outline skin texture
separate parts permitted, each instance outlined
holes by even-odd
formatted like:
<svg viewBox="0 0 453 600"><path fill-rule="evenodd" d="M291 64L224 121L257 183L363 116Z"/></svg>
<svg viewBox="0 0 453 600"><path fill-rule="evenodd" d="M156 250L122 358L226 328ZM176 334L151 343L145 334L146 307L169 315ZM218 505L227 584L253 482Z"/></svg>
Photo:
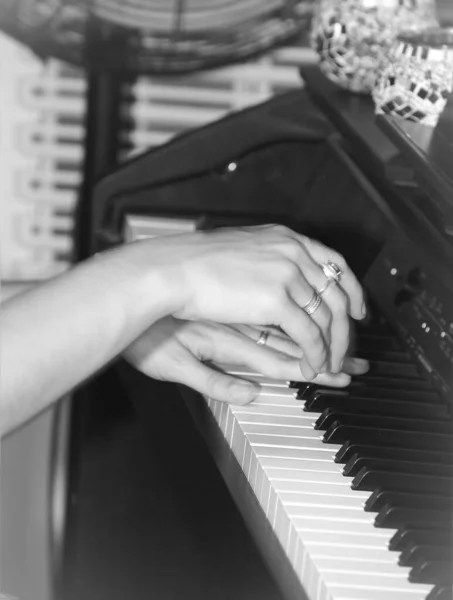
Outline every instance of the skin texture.
<svg viewBox="0 0 453 600"><path fill-rule="evenodd" d="M10 431L84 381L124 352L132 364L151 376L184 383L212 396L231 402L252 401L255 388L248 383L238 383L230 395L224 391L228 376L215 373L205 362L242 362L270 377L313 380L321 375L334 385L347 385L349 377L340 371L349 345L349 320L364 317L364 302L362 288L343 258L332 250L284 227L273 225L239 229L227 229L143 240L104 253L4 303L0 312L0 395L0 433ZM343 271L339 285L329 285L318 310L310 316L302 309L314 294L314 288L322 289L327 281L320 265L327 260L335 262ZM261 329L274 327L266 347L255 345Z"/></svg>

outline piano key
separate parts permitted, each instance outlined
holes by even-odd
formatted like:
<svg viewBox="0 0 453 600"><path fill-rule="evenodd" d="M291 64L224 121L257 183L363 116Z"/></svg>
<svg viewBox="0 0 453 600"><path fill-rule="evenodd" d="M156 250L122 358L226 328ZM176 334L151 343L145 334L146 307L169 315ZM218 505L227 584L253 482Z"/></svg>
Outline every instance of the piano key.
<svg viewBox="0 0 453 600"><path fill-rule="evenodd" d="M434 476L446 476L453 477L453 465L447 465L406 461L402 461L397 458L395 460L361 456L355 454L344 467L343 474L347 476L353 477L359 472L361 468L365 467L378 470L407 473L422 474Z"/></svg>
<svg viewBox="0 0 453 600"><path fill-rule="evenodd" d="M387 546L397 533L394 529L376 529L365 515L364 504L372 493L353 490L343 483L349 480L341 475L341 464L332 460L341 449L340 445L323 443L320 435L312 437L307 434L316 415L301 411L304 404L291 396L267 389L258 402L244 407L230 407L213 410L216 418L228 435L232 445L238 441L243 451L234 453L242 456L243 469L263 508L290 556L300 564L301 545L298 540L302 539L307 548L316 547L316 556L325 561L320 565L312 565L313 584L318 590L323 580L317 580L318 566L344 560L341 548L356 557L363 550L360 568L356 569L362 574L367 573L364 564L389 564L395 570L398 555L388 551ZM341 507L332 516L332 509L335 503ZM410 598L416 598L415 588L411 587ZM432 587L423 588L423 599ZM347 526L352 523L359 526L353 531ZM355 589L360 589L363 582L359 580ZM386 591L386 600L394 595ZM431 459L438 456L438 452L430 454ZM401 589L406 595L405 582ZM382 591L372 589L373 594ZM387 580L393 579L387 574Z"/></svg>
<svg viewBox="0 0 453 600"><path fill-rule="evenodd" d="M355 376L351 383L351 388L364 388L371 390L379 388L397 392L401 394L415 392L415 394L425 392L433 393L435 398L441 397L433 388L432 383L426 379L422 379L409 377L381 375L377 374L367 373L366 374Z"/></svg>
<svg viewBox="0 0 453 600"><path fill-rule="evenodd" d="M439 404L424 402L412 402L408 399L402 400L398 400L391 398L376 398L332 395L328 396L322 394L311 400L307 400L304 406L304 411L309 412L320 413L327 409L334 408L342 412L364 413L404 416L409 414L414 418L431 417L429 418L441 417L446 418L448 413L446 406Z"/></svg>
<svg viewBox="0 0 453 600"><path fill-rule="evenodd" d="M429 491L429 493L436 494L447 497L451 495L452 483L452 479L441 477L436 477L379 471L369 470L363 467L352 481L351 486L354 489L368 490L372 491L379 487L384 487L388 490L414 492Z"/></svg>
<svg viewBox="0 0 453 600"><path fill-rule="evenodd" d="M444 587L443 585L436 585L430 593L426 598L426 600L452 600L453 596L453 587L451 586Z"/></svg>
<svg viewBox="0 0 453 600"><path fill-rule="evenodd" d="M411 589L411 586L403 590L394 590L387 587L379 589L373 589L369 587L354 587L345 583L340 585L329 585L328 588L332 596L330 596L336 600L421 600L425 600L428 593L425 588L419 589Z"/></svg>
<svg viewBox="0 0 453 600"><path fill-rule="evenodd" d="M432 528L447 527L451 524L452 516L451 512L447 511L424 509L409 509L405 507L396 507L389 505L385 505L379 512L375 519L375 526L380 527L398 528L402 525L410 526L415 526L419 523L423 523L425 528L428 527Z"/></svg>
<svg viewBox="0 0 453 600"><path fill-rule="evenodd" d="M316 433L313 426L314 420L312 416L302 414L301 412L296 415L277 415L279 414L264 415L257 411L253 413L237 411L235 413L238 423L244 424L244 431L247 432L251 426L258 426L252 430L256 433L262 430L259 428L268 428L271 432L277 429L287 428L300 430L301 429L309 429L312 436L319 438L319 433Z"/></svg>
<svg viewBox="0 0 453 600"><path fill-rule="evenodd" d="M414 363L395 363L391 361L380 360L378 361L370 361L370 365L368 373L372 376L378 375L406 377L416 379L421 379L420 367Z"/></svg>
<svg viewBox="0 0 453 600"><path fill-rule="evenodd" d="M346 440L335 456L335 462L344 463L348 462L353 455L387 458L395 458L399 460L422 462L426 462L436 464L444 464L449 465L453 464L453 456L451 453L432 450L418 450L415 448L406 448L390 446L371 445L365 444L356 444Z"/></svg>
<svg viewBox="0 0 453 600"><path fill-rule="evenodd" d="M413 543L407 546L400 555L399 558L398 563L403 566L411 566L423 559L428 560L449 560L451 565L453 558L453 548L449 548L440 546L418 545Z"/></svg>
<svg viewBox="0 0 453 600"><path fill-rule="evenodd" d="M434 449L437 451L447 452L450 450L452 441L451 436L441 434L417 432L405 432L376 428L343 425L339 422L334 422L329 428L324 435L324 440L328 443L342 444L347 441L361 444L380 445L404 448L425 449L431 451Z"/></svg>
<svg viewBox="0 0 453 600"><path fill-rule="evenodd" d="M453 540L453 533L447 530L443 531L431 531L421 528L413 528L403 527L392 537L389 543L389 549L395 551L403 551L410 544L422 544L451 547Z"/></svg>
<svg viewBox="0 0 453 600"><path fill-rule="evenodd" d="M308 450L319 449L327 453L332 454L332 449L327 445L320 445L320 441L319 436L309 437L296 436L290 437L285 437L285 435L278 435L275 433L272 435L260 433L253 433L249 432L247 435L247 439L253 444L270 446L273 445L284 448L304 448ZM334 444L333 447L339 450L340 446Z"/></svg>
<svg viewBox="0 0 453 600"><path fill-rule="evenodd" d="M422 559L415 565L411 569L409 577L409 581L419 583L436 584L443 583L447 584L452 582L452 566L450 561L426 561Z"/></svg>
<svg viewBox="0 0 453 600"><path fill-rule="evenodd" d="M364 504L365 511L374 512L379 512L385 504L396 506L411 508L427 508L441 510L453 510L453 497L438 496L427 493L420 494L397 492L392 492L378 487L369 497Z"/></svg>
<svg viewBox="0 0 453 600"><path fill-rule="evenodd" d="M329 588L334 588L343 585L353 588L365 590L387 591L387 600L390 592L392 600L399 598L397 592L407 593L408 589L407 580L406 576L384 578L380 573L375 575L372 573L355 573L353 577L351 572L331 571L326 569L322 572L324 580ZM431 590L431 586L418 585L420 586L409 587L409 593L413 594L422 593L426 596ZM362 596L362 600L368 597L368 592Z"/></svg>
<svg viewBox="0 0 453 600"><path fill-rule="evenodd" d="M331 424L337 421L343 425L376 428L389 429L405 432L414 432L442 434L450 437L450 442L453 446L453 437L451 434L451 425L445 421L425 418L421 419L396 417L368 414L359 414L348 412L342 412L329 408L320 415L316 421L315 428L325 430L329 428Z"/></svg>

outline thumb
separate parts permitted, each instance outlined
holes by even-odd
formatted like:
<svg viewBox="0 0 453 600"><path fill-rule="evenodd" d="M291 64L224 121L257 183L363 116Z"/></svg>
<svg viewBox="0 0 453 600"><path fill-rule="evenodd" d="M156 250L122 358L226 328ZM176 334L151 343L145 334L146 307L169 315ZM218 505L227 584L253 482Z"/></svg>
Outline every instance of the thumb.
<svg viewBox="0 0 453 600"><path fill-rule="evenodd" d="M179 382L188 386L210 398L218 401L241 405L247 404L253 401L258 395L261 387L256 383L243 380L216 370L200 362L194 356L189 360L187 356L183 371L178 374L178 378Z"/></svg>

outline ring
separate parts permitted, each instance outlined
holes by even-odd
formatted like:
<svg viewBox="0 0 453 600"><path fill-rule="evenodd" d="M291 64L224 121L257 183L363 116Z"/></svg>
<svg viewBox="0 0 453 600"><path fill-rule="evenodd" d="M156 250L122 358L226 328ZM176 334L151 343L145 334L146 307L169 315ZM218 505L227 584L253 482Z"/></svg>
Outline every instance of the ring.
<svg viewBox="0 0 453 600"><path fill-rule="evenodd" d="M318 290L317 291L319 295L322 295L328 288L334 280L333 278L328 278L326 282L325 286Z"/></svg>
<svg viewBox="0 0 453 600"><path fill-rule="evenodd" d="M263 330L260 334L260 335L257 341L256 342L257 345L266 345L268 338L270 333L269 330Z"/></svg>
<svg viewBox="0 0 453 600"><path fill-rule="evenodd" d="M321 265L322 270L328 281L335 281L337 284L340 280L341 276L344 273L338 265L331 261L327 261ZM325 291L326 287L325 289L322 291Z"/></svg>
<svg viewBox="0 0 453 600"><path fill-rule="evenodd" d="M313 314L320 306L322 302L322 299L319 293L315 290L314 289L312 298L302 307L305 312L309 315Z"/></svg>

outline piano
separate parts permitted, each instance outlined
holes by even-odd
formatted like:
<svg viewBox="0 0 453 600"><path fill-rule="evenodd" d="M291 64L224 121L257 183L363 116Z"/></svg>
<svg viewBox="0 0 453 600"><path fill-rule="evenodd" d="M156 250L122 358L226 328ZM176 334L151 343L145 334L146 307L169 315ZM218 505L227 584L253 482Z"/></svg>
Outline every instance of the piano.
<svg viewBox="0 0 453 600"><path fill-rule="evenodd" d="M180 175L170 190L168 180L147 185L144 179L128 190L121 182L121 169L99 182L94 210L94 252L145 236L199 228L255 222L282 222L320 239L341 251L363 282L368 297L369 317L357 325L351 353L370 360L370 373L352 379L350 387L341 390L324 388L311 383L269 380L243 367L221 366L229 372L261 383L260 397L251 405L240 407L213 401L183 387L181 393L284 597L293 600L451 600L453 569L453 438L452 415L453 352L453 174L453 106L449 105L436 130L375 115L370 99L350 95L328 82L314 65L301 70L306 89L287 95L282 101L289 124L312 114L314 126L307 144L292 138L248 150L247 154L210 168L203 174ZM190 148L190 133L175 143ZM137 158L130 167L137 170L146 158ZM203 187L196 202L197 176Z"/></svg>

